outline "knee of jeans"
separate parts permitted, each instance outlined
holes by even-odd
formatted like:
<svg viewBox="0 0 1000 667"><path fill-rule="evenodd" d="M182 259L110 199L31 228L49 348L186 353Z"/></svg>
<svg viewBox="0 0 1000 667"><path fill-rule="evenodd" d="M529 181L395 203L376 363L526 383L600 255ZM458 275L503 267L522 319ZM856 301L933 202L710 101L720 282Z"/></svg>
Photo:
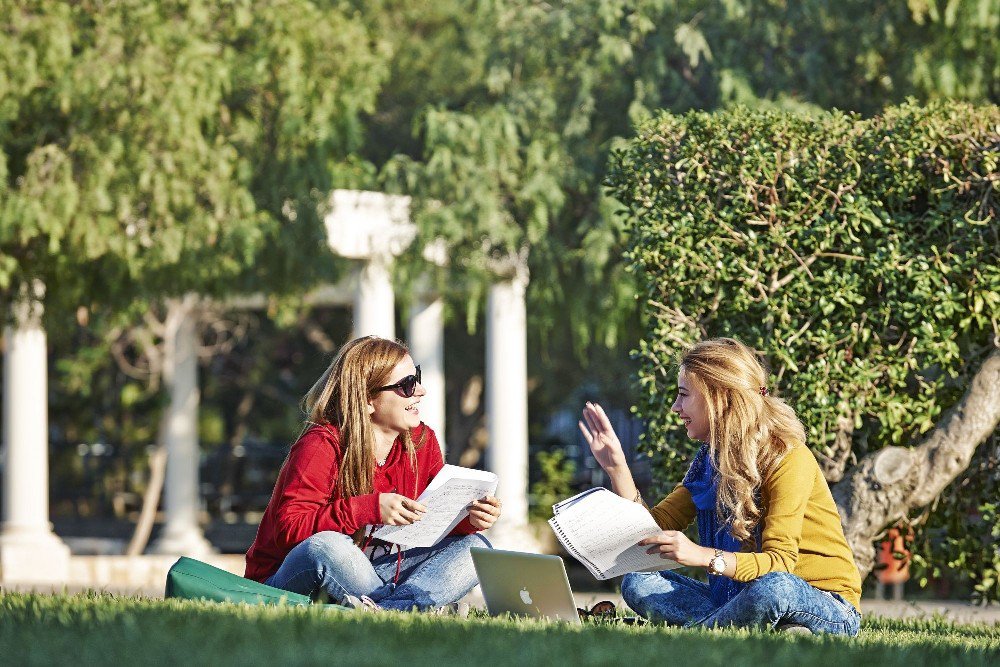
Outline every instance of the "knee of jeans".
<svg viewBox="0 0 1000 667"><path fill-rule="evenodd" d="M659 576L658 573L650 573L634 572L624 575L621 584L621 594L623 599L629 607L635 609L635 605L646 596L645 585L650 576Z"/></svg>
<svg viewBox="0 0 1000 667"><path fill-rule="evenodd" d="M486 548L493 549L493 546L485 536L480 533L474 533L467 536L465 541L467 541L470 547Z"/></svg>
<svg viewBox="0 0 1000 667"><path fill-rule="evenodd" d="M325 531L314 534L303 543L310 560L317 563L336 562L349 553L349 550L357 549L351 537L345 534L334 531Z"/></svg>
<svg viewBox="0 0 1000 667"><path fill-rule="evenodd" d="M631 601L635 599L636 591L636 583L635 578L637 573L627 573L622 579L620 588L623 600L631 607Z"/></svg>
<svg viewBox="0 0 1000 667"><path fill-rule="evenodd" d="M764 601L775 603L792 599L802 583L797 576L787 572L771 572L754 579L748 586L748 590L754 593L755 597L759 597Z"/></svg>
<svg viewBox="0 0 1000 667"><path fill-rule="evenodd" d="M468 551L473 547L480 548L493 548L492 544L482 535L477 533L467 535L453 536L449 538L448 546L453 549L458 548Z"/></svg>
<svg viewBox="0 0 1000 667"><path fill-rule="evenodd" d="M484 548L493 549L491 543L483 536L477 533L463 536L457 540L455 544L459 545L462 551L462 555L459 559L468 570L470 575L475 579L475 572L472 559L471 548Z"/></svg>

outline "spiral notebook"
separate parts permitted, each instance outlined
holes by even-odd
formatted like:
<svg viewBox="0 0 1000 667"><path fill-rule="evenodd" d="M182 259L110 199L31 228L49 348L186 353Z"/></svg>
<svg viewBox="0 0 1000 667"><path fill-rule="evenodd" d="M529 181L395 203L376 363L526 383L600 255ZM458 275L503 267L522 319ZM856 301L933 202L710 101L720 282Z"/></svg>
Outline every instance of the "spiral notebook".
<svg viewBox="0 0 1000 667"><path fill-rule="evenodd" d="M649 511L643 506L602 488L594 488L553 505L554 516L548 522L565 549L585 566L596 579L603 580L638 571L659 571L677 568L681 565L675 561L646 553L647 547L639 546L638 542L661 531Z"/></svg>

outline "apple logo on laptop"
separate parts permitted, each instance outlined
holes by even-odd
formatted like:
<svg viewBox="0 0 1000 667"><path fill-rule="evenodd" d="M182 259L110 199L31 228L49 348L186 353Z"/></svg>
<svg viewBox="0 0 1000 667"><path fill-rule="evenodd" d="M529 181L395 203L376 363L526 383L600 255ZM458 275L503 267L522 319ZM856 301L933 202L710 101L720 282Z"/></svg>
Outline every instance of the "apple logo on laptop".
<svg viewBox="0 0 1000 667"><path fill-rule="evenodd" d="M530 606L533 602L529 593L526 587L525 587L520 590L519 594L521 599L523 603Z"/></svg>

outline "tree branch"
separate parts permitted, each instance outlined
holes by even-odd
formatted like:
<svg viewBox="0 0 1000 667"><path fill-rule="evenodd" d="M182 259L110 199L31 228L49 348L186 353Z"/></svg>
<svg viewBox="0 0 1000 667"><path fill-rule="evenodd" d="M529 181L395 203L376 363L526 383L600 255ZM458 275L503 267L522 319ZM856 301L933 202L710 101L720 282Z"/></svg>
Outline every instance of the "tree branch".
<svg viewBox="0 0 1000 667"><path fill-rule="evenodd" d="M988 438L1000 422L1000 350L994 349L974 376L966 393L919 445L913 448L889 447L867 456L840 482L833 487L833 495L841 515L844 531L863 577L873 568L875 557L872 543L886 526L929 504L956 478L966 469L977 447Z"/></svg>

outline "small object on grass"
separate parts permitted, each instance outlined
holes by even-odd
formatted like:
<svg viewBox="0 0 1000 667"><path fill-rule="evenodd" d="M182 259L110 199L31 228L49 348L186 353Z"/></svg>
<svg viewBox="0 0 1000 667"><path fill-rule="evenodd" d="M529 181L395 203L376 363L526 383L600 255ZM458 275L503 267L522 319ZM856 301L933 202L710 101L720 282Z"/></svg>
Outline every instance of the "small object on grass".
<svg viewBox="0 0 1000 667"><path fill-rule="evenodd" d="M617 616L617 612L616 605L611 601L606 600L598 602L592 606L590 610L577 608L577 612L582 620L593 620L601 622L610 622L621 623L629 625L641 625L646 624L646 620L638 616L621 617Z"/></svg>
<svg viewBox="0 0 1000 667"><path fill-rule="evenodd" d="M576 608L581 619L596 618L607 619L615 617L617 612L615 604L611 601L606 600L595 603L589 611L581 608Z"/></svg>
<svg viewBox="0 0 1000 667"><path fill-rule="evenodd" d="M343 602L343 606L365 612L380 611L383 610L379 605L366 595L363 595L359 597L346 593Z"/></svg>
<svg viewBox="0 0 1000 667"><path fill-rule="evenodd" d="M787 623L778 625L776 629L780 632L791 634L797 634L812 635L812 631L807 627L799 624L791 623Z"/></svg>
<svg viewBox="0 0 1000 667"><path fill-rule="evenodd" d="M460 602L455 602L431 609L429 613L436 615L447 616L456 616L462 618L467 618L470 613L470 606L468 603Z"/></svg>

